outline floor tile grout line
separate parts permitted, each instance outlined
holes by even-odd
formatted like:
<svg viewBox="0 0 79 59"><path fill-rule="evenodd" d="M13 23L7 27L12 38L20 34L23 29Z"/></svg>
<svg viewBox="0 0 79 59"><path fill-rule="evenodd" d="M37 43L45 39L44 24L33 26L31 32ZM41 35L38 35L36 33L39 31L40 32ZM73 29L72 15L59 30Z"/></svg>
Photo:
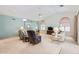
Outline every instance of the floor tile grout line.
<svg viewBox="0 0 79 59"><path fill-rule="evenodd" d="M59 52L60 55L61 53L62 47Z"/></svg>

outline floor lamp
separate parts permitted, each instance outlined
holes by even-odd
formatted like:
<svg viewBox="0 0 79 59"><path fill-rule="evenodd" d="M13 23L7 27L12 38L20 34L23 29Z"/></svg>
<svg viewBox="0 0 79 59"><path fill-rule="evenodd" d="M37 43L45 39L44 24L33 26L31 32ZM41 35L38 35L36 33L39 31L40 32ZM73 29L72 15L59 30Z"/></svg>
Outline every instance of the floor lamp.
<svg viewBox="0 0 79 59"><path fill-rule="evenodd" d="M23 19L24 24L23 22L24 25L23 25L25 29L25 26L27 19Z"/></svg>

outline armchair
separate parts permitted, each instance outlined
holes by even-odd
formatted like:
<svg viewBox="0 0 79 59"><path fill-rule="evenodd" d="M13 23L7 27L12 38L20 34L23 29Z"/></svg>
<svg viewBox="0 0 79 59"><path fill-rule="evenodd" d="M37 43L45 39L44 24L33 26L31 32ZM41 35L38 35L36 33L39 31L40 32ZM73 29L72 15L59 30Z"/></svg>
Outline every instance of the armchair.
<svg viewBox="0 0 79 59"><path fill-rule="evenodd" d="M37 44L41 42L41 36L38 36L34 33L36 32L32 30L28 30L27 32L29 37L29 42L32 44Z"/></svg>
<svg viewBox="0 0 79 59"><path fill-rule="evenodd" d="M21 40L23 40L23 42L28 42L29 41L29 37L27 35L25 31L21 30L18 31L20 39Z"/></svg>

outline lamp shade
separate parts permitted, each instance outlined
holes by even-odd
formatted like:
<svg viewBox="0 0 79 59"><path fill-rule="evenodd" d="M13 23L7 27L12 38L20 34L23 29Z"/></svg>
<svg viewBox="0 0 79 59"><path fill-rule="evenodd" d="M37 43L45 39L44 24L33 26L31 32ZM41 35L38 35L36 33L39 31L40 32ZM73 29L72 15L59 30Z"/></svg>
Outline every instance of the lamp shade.
<svg viewBox="0 0 79 59"><path fill-rule="evenodd" d="M23 21L27 21L27 19L23 19Z"/></svg>
<svg viewBox="0 0 79 59"><path fill-rule="evenodd" d="M19 28L22 30L25 28L22 26Z"/></svg>

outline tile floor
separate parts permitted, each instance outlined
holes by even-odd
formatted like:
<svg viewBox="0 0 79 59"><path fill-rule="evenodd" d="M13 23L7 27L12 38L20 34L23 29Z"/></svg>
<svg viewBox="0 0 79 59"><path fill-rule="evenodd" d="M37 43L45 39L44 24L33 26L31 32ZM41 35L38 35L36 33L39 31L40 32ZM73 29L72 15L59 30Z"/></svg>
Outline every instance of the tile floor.
<svg viewBox="0 0 79 59"><path fill-rule="evenodd" d="M33 45L30 44L26 42L21 42L23 41L19 40L19 37L14 37L1 40L0 41L0 54L78 54L79 52L79 47L76 43L72 38L68 38L63 42L53 41L50 36L42 34L44 35L42 35L42 39L41 43L38 44L33 46Z"/></svg>

